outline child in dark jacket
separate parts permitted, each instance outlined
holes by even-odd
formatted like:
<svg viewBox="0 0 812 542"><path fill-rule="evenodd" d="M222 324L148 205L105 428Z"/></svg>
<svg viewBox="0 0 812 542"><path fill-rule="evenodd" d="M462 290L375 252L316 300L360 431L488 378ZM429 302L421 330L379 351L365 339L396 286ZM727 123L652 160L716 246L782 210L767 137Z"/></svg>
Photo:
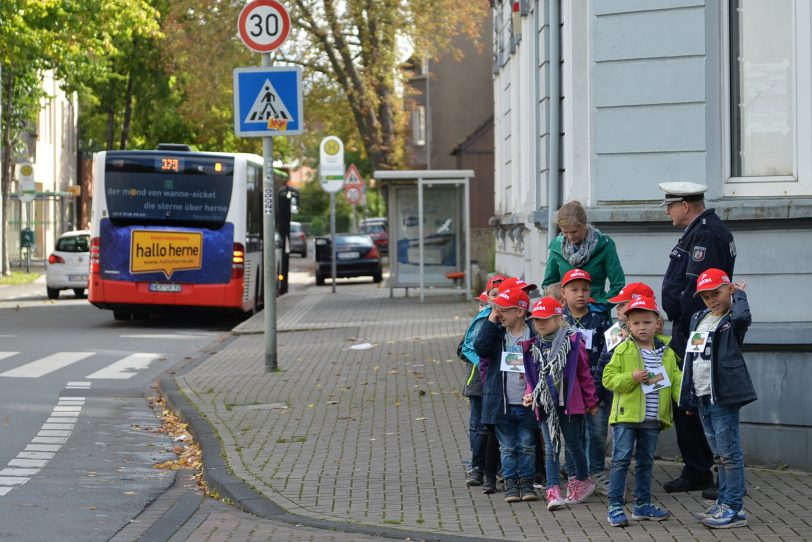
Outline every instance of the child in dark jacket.
<svg viewBox="0 0 812 542"><path fill-rule="evenodd" d="M608 491L608 481L605 464L609 412L611 405L611 400L603 402L600 391L604 391L599 377L599 362L605 341L604 334L612 324L606 312L597 311L590 305L591 277L586 271L576 268L566 272L561 283L561 290L565 305L564 310L564 317L568 324L582 335L588 356L590 369L595 385L599 400L597 412L585 419L584 446L587 457L590 476L596 485L596 490L600 493L606 495ZM571 457L567 454L565 470L570 476L574 473Z"/></svg>
<svg viewBox="0 0 812 542"><path fill-rule="evenodd" d="M581 503L595 491L595 484L589 477L587 459L582 443L584 415L588 412L594 415L598 402L584 344L578 332L570 328L563 319L563 308L557 300L545 296L534 305L531 317L537 335L534 341L526 345L524 354L528 388L523 403L537 407L539 423L545 443L547 482L546 498L548 511L556 510L567 504ZM575 479L567 484L567 499L561 497L559 455L562 434L567 450L574 461Z"/></svg>
<svg viewBox="0 0 812 542"><path fill-rule="evenodd" d="M711 529L747 526L747 518L742 506L745 493L745 472L739 432L739 412L742 407L757 399L756 394L740 348L751 320L744 282L732 284L728 275L720 269L710 268L698 276L696 292L708 308L694 314L691 321L685 361L680 406L690 413L698 412L709 444L718 467L718 495L716 503L703 513L694 516Z"/></svg>
<svg viewBox="0 0 812 542"><path fill-rule="evenodd" d="M532 483L535 473L535 419L531 410L522 404L526 386L526 378L523 357L523 343L533 338L534 332L525 319L529 304L528 295L519 287L503 290L492 302L493 310L481 328L475 342L475 350L480 359L480 372L485 375L481 423L494 425L500 449L503 476L505 480L505 502L513 502L538 500Z"/></svg>

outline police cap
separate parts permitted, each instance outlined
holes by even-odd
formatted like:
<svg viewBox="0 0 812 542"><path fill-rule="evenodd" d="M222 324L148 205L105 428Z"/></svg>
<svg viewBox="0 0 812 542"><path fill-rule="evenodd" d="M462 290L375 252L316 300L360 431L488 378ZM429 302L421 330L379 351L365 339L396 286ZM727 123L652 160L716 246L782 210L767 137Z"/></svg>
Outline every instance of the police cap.
<svg viewBox="0 0 812 542"><path fill-rule="evenodd" d="M671 203L683 201L699 201L704 199L704 193L709 189L706 185L690 182L665 182L659 184L659 188L664 192L665 197L660 206L665 206Z"/></svg>

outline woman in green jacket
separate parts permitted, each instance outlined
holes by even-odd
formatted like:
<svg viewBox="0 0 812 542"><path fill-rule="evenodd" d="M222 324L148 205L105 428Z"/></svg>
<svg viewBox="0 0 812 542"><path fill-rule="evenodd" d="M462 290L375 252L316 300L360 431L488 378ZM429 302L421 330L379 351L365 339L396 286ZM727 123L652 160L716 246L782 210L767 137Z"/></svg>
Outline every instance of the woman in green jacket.
<svg viewBox="0 0 812 542"><path fill-rule="evenodd" d="M625 283L625 275L621 266L613 240L588 223L586 210L578 201L565 203L558 211L556 217L557 224L562 233L550 242L547 264L542 289L560 281L567 271L578 268L588 272L592 279L591 295L595 303L603 307L594 307L606 313L612 308L607 300L619 293ZM609 282L608 293L606 289L607 278Z"/></svg>

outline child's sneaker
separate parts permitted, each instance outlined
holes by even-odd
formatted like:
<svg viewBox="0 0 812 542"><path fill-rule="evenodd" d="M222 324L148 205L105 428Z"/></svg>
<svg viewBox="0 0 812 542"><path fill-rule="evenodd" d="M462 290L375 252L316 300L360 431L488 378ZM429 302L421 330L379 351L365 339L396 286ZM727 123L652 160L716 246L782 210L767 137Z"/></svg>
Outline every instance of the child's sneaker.
<svg viewBox="0 0 812 542"><path fill-rule="evenodd" d="M647 503L642 505L635 505L632 514L632 519L637 520L641 520L662 521L670 517L671 513L667 510L659 507L651 503Z"/></svg>
<svg viewBox="0 0 812 542"><path fill-rule="evenodd" d="M611 527L624 527L628 526L628 520L623 507L614 507L609 509L608 516L608 521Z"/></svg>
<svg viewBox="0 0 812 542"><path fill-rule="evenodd" d="M717 503L715 503L703 512L695 513L697 512L691 513L694 519L701 521L707 518L714 516L718 512L721 505Z"/></svg>
<svg viewBox="0 0 812 542"><path fill-rule="evenodd" d="M533 479L529 477L524 478L519 478L519 487L522 501L534 501L538 500L538 498L533 485Z"/></svg>
<svg viewBox="0 0 812 542"><path fill-rule="evenodd" d="M548 488L546 493L547 507L547 511L552 511L557 510L564 507L566 503L562 497L560 487L556 485Z"/></svg>
<svg viewBox="0 0 812 542"><path fill-rule="evenodd" d="M592 474L592 478L595 483L596 487L596 493L603 496L608 496L609 486L609 482L608 478L605 473L601 472L593 475Z"/></svg>
<svg viewBox="0 0 812 542"><path fill-rule="evenodd" d="M568 504L577 504L584 501L595 492L596 486L594 482L589 478L582 481L576 480L568 484L568 494L565 502Z"/></svg>
<svg viewBox="0 0 812 542"><path fill-rule="evenodd" d="M481 471L478 467L474 467L468 472L468 476L466 480L466 485L471 486L481 486L483 483L483 476Z"/></svg>
<svg viewBox="0 0 812 542"><path fill-rule="evenodd" d="M727 505L722 504L714 515L701 520L702 524L710 528L721 529L742 527L747 525L747 518L744 511L735 511Z"/></svg>
<svg viewBox="0 0 812 542"><path fill-rule="evenodd" d="M505 495L504 500L509 503L518 502L522 501L520 490L517 479L509 479L505 478Z"/></svg>

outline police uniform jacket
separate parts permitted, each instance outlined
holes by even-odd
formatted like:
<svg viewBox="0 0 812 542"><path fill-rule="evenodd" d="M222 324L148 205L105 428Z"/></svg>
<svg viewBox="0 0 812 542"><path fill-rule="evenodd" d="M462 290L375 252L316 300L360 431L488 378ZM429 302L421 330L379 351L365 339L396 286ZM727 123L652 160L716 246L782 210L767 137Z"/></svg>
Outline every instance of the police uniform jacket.
<svg viewBox="0 0 812 542"><path fill-rule="evenodd" d="M732 235L713 209L706 209L687 228L670 255L670 261L663 280L662 291L662 306L669 320L676 323L684 337L688 332L691 316L696 312L705 308L704 304L699 296L694 296L696 289L696 280L701 273L710 268L723 269L732 280L736 254L735 243Z"/></svg>

